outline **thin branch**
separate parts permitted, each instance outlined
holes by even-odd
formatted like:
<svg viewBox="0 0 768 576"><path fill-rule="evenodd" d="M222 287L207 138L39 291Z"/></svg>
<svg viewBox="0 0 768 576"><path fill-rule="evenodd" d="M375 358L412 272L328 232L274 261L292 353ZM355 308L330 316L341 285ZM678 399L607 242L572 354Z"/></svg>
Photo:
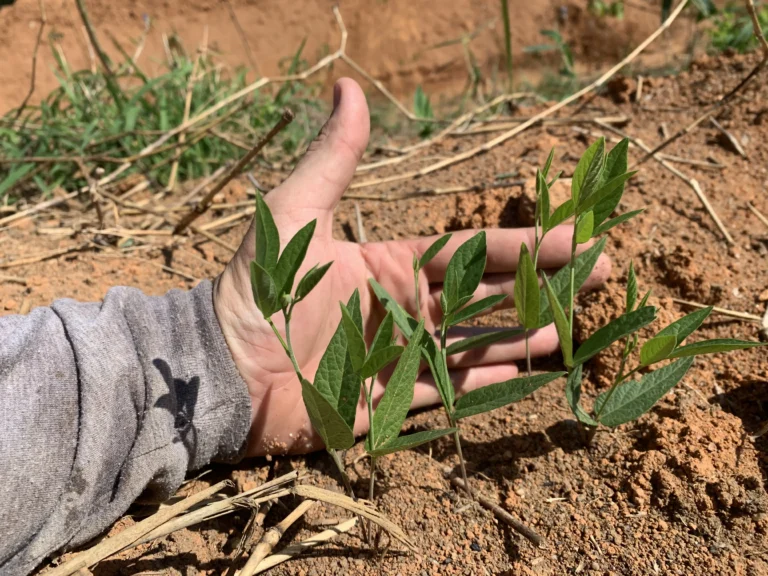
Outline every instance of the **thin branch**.
<svg viewBox="0 0 768 576"><path fill-rule="evenodd" d="M245 168L268 143L294 119L294 113L287 108L280 119L262 140L249 152L242 157L229 171L200 201L190 212L181 218L181 220L174 229L174 234L180 234L195 220L200 216L206 212L214 197L219 192L234 178L242 172Z"/></svg>
<svg viewBox="0 0 768 576"><path fill-rule="evenodd" d="M421 177L443 169L463 162L478 155L486 152L503 143L561 109L601 86L634 59L669 27L682 11L687 4L689 0L681 0L676 8L662 25L625 58L589 85L533 117L529 120L485 143L452 157L425 167L419 170L392 176L354 183L348 188L355 189Z"/></svg>
<svg viewBox="0 0 768 576"><path fill-rule="evenodd" d="M757 208L752 205L752 203L748 202L747 205L748 207L759 220L767 227L768 227L768 218L761 213Z"/></svg>
<svg viewBox="0 0 768 576"><path fill-rule="evenodd" d="M81 244L67 247L40 254L3 263L0 263L0 269L5 269L22 266L35 263L57 257L74 252L85 250L89 247L89 243L83 243Z"/></svg>
<svg viewBox="0 0 768 576"><path fill-rule="evenodd" d="M228 10L230 18L236 30L245 49L247 57L252 69L256 73L257 77L261 75L258 65L254 58L248 39L247 35L242 27L230 0L221 0L226 6Z"/></svg>
<svg viewBox="0 0 768 576"><path fill-rule="evenodd" d="M496 503L481 494L475 494L475 499L484 507L490 511L500 520L530 541L531 543L540 548L546 548L544 539L534 530L513 517L511 514L502 508ZM466 489L462 479L451 474L449 470L443 472L448 472L452 484L461 489Z"/></svg>
<svg viewBox="0 0 768 576"><path fill-rule="evenodd" d="M18 120L35 90L38 51L42 41L43 32L46 25L47 21L43 0L38 0L40 12L40 25L32 57L31 77L29 90L15 114L11 122Z"/></svg>
<svg viewBox="0 0 768 576"><path fill-rule="evenodd" d="M755 0L746 0L747 9L750 15L752 21L754 33L763 51L763 57L764 61L768 61L768 40L765 38L754 1Z"/></svg>

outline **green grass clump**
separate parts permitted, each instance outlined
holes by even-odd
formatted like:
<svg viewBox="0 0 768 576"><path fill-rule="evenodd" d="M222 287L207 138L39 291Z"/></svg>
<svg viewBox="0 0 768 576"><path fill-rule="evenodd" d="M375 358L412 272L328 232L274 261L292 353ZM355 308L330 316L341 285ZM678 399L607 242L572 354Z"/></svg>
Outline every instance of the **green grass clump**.
<svg viewBox="0 0 768 576"><path fill-rule="evenodd" d="M710 36L713 49L717 51L734 50L739 53L744 53L757 48L757 42L752 21L744 6L730 4L721 11L714 15L713 20L714 27L710 30ZM757 9L758 19L764 31L768 27L768 6L763 6Z"/></svg>
<svg viewBox="0 0 768 576"><path fill-rule="evenodd" d="M0 121L0 201L13 202L22 194L38 191L47 196L56 186L72 190L87 184L75 159L80 158L88 169L102 168L107 174L168 132L184 122L187 93L191 90L190 119L248 86L245 70L227 71L210 56L187 55L183 49L176 49L160 75L150 79L120 46L124 61L113 64L114 77L99 70L72 71L58 45L51 41L51 47L56 63L55 73L60 85L38 105L8 112ZM195 125L187 133L184 145L180 146L178 137L172 138L151 155L137 160L126 174L140 172L162 187L168 184L173 164L178 157L177 182L207 176L228 160L243 155L243 148L251 148L280 117L285 106L290 104L300 117L279 136L281 153L292 155L313 137L322 118L318 97L319 86L288 82L273 94L265 90L240 99ZM288 64L288 73L300 72L306 65L298 53ZM31 157L41 160L24 162Z"/></svg>

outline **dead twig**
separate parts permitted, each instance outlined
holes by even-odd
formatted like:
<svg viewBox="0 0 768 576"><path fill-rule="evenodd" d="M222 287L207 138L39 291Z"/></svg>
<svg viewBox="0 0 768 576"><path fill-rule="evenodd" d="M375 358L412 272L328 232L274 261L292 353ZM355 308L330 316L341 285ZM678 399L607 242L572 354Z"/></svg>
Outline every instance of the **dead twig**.
<svg viewBox="0 0 768 576"><path fill-rule="evenodd" d="M762 322L762 318L759 316L743 312L735 311L714 306L712 308L713 312L733 318L758 322ZM686 306L701 309L709 307L709 306L699 303L676 298L671 298L673 302Z"/></svg>
<svg viewBox="0 0 768 576"><path fill-rule="evenodd" d="M49 576L69 576L83 568L89 568L104 559L128 546L159 526L233 484L229 481L222 481L183 500L162 510L146 519L101 542L92 548L76 555L74 557L48 572Z"/></svg>
<svg viewBox="0 0 768 576"><path fill-rule="evenodd" d="M255 72L257 76L261 76L261 73L257 63L253 56L252 50L248 41L248 36L242 27L230 0L221 0L226 6L231 20L245 49L246 55L253 71Z"/></svg>
<svg viewBox="0 0 768 576"><path fill-rule="evenodd" d="M746 0L747 9L753 24L753 31L762 49L764 56L764 60L768 60L768 40L766 40L758 15L754 0Z"/></svg>
<svg viewBox="0 0 768 576"><path fill-rule="evenodd" d="M243 568L240 572L240 576L253 576L258 566L274 548L291 525L304 515L316 502L312 500L305 500L285 518L275 526L266 531L257 545Z"/></svg>
<svg viewBox="0 0 768 576"><path fill-rule="evenodd" d="M523 186L526 180L512 180L504 182L495 182L487 184L449 187L445 188L432 188L410 192L406 192L398 194L377 194L362 192L348 192L344 194L344 199L373 200L385 202L389 202L420 197L431 196L436 196L468 192L478 192L489 189L515 187Z"/></svg>
<svg viewBox="0 0 768 576"><path fill-rule="evenodd" d="M34 206L6 217L0 219L0 226L4 226L16 221L27 217L39 212L66 202L75 198L79 195L80 191L75 191L64 196L39 203Z"/></svg>
<svg viewBox="0 0 768 576"><path fill-rule="evenodd" d="M544 539L534 530L513 517L511 514L502 508L496 503L481 494L476 493L475 498L481 505L493 513L498 519L523 536L536 546L540 548L547 548ZM455 486L463 490L465 489L464 483L462 479L452 474L450 469L445 469L444 474L449 477L451 483Z"/></svg>
<svg viewBox="0 0 768 576"><path fill-rule="evenodd" d="M602 85L641 53L649 45L665 31L678 16L687 4L688 0L681 0L675 9L663 24L626 57L589 85L512 129L483 144L444 160L425 167L419 170L377 179L354 183L348 188L356 189L421 177L443 169L463 162L478 155L486 152L503 143L561 109Z"/></svg>
<svg viewBox="0 0 768 576"><path fill-rule="evenodd" d="M3 263L0 263L0 269L5 269L32 264L71 253L84 250L88 248L90 244L86 242L81 244L60 249L55 250L34 256L23 258L16 260Z"/></svg>
<svg viewBox="0 0 768 576"><path fill-rule="evenodd" d="M38 0L40 15L40 25L37 36L35 46L33 50L31 72L30 86L28 92L16 112L12 120L13 123L18 120L35 90L36 84L37 59L40 45L41 45L44 29L47 23L47 20L43 0Z"/></svg>
<svg viewBox="0 0 768 576"><path fill-rule="evenodd" d="M359 205L357 202L354 203L355 209L357 227L358 235L358 243L362 244L367 242L367 236L365 230Z"/></svg>
<svg viewBox="0 0 768 576"><path fill-rule="evenodd" d="M225 185L242 172L245 168L268 143L294 119L294 115L292 111L285 109L281 118L262 140L249 152L242 157L229 171L200 201L188 214L182 217L180 222L175 227L173 231L175 235L181 233L195 220L206 211L212 202L215 195L223 189Z"/></svg>
<svg viewBox="0 0 768 576"><path fill-rule="evenodd" d="M332 528L326 530L299 542L289 545L282 549L279 553L269 556L260 562L252 574L259 574L265 572L283 562L284 562L321 544L329 541L350 530L357 525L358 518L354 517L340 523Z"/></svg>
<svg viewBox="0 0 768 576"><path fill-rule="evenodd" d="M747 202L747 206L760 221L767 227L768 227L768 218L767 218L753 205L749 202Z"/></svg>
<svg viewBox="0 0 768 576"><path fill-rule="evenodd" d="M729 143L734 150L741 156L744 158L748 158L746 152L736 138L727 130L713 117L710 117L710 122L722 135Z"/></svg>
<svg viewBox="0 0 768 576"><path fill-rule="evenodd" d="M673 155L658 152L657 157L671 162L696 166L701 168L713 170L724 170L726 166L720 163L706 160L700 160L685 158Z"/></svg>
<svg viewBox="0 0 768 576"><path fill-rule="evenodd" d="M719 217L701 188L697 180L689 177L666 161L654 155L653 158L666 169L685 182L694 192L728 243L732 245L735 243L732 237ZM596 121L595 123L601 127L631 141L634 145L648 153L651 149L639 139L631 136L613 126Z"/></svg>

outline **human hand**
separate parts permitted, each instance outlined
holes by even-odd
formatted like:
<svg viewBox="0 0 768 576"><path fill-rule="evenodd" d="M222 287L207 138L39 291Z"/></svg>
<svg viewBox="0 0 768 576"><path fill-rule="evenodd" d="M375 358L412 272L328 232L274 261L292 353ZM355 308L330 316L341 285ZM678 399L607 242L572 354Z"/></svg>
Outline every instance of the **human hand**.
<svg viewBox="0 0 768 576"><path fill-rule="evenodd" d="M369 112L363 91L352 79L340 79L334 87L334 112L289 178L265 196L284 243L309 221L317 219L317 228L298 278L316 263L335 262L311 294L296 307L291 324L293 349L303 374L311 380L340 319L339 301L346 302L354 290L359 289L366 338L370 341L385 313L369 289L368 279L373 277L407 310L416 317L413 289L413 253L422 254L436 237L358 244L335 240L332 235L334 209L352 179L369 138ZM255 253L255 233L252 225L238 250L216 283L213 306L237 367L247 385L252 404L252 422L247 452L250 456L272 453L305 452L323 447L319 438L313 431L302 399L301 386L288 357L253 301L249 267ZM518 371L515 361L525 358L525 343L519 337L450 357L449 364L458 395L482 386L516 377ZM487 230L487 264L485 275L475 295L476 299L496 294L512 294L520 244L533 245L533 228ZM478 231L455 232L446 247L420 272L420 307L425 319L425 330L433 333L441 318L439 294L448 260L458 246ZM570 257L571 226L561 226L548 234L539 253L539 267L550 270L566 266ZM429 370L422 370L416 385L412 409L441 402ZM530 343L532 357L546 355L558 350L558 338L552 325L532 333ZM595 288L606 280L610 272L610 260L602 255L583 289ZM358 408L354 432L357 436L368 429L368 413L362 401ZM374 398L380 398L387 381L381 377L374 388ZM284 329L279 314L273 317L280 330ZM512 306L511 296L501 306ZM455 335L466 329L456 328Z"/></svg>

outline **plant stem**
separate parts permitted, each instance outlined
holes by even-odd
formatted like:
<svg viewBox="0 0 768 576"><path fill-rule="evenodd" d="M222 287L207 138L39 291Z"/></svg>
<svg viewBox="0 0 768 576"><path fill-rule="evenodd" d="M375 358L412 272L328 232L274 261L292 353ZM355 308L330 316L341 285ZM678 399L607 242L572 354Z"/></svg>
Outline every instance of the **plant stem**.
<svg viewBox="0 0 768 576"><path fill-rule="evenodd" d="M331 456L340 474L342 481L347 492L351 498L355 501L357 501L357 498L354 492L349 479L347 475L342 461L338 453L335 449L326 449Z"/></svg>
<svg viewBox="0 0 768 576"><path fill-rule="evenodd" d="M529 378L532 376L531 355L530 353L529 338L529 330L525 329L525 348L526 362L527 374Z"/></svg>
<svg viewBox="0 0 768 576"><path fill-rule="evenodd" d="M576 238L576 228L574 224L574 232L572 238L570 265L569 301L569 326L571 333L571 337L573 337L574 322L574 310L575 288L575 263L577 243Z"/></svg>
<svg viewBox="0 0 768 576"><path fill-rule="evenodd" d="M466 471L465 462L463 456L461 444L460 432L457 428L457 430L454 434L454 439L458 456L460 461L460 468L465 489L470 498L474 500L474 495L472 491L471 487L469 483ZM457 426L457 422L452 422L452 426Z"/></svg>
<svg viewBox="0 0 768 576"><path fill-rule="evenodd" d="M368 496L369 501L373 502L374 500L375 472L376 474L376 457L371 456L370 467L369 494L369 498Z"/></svg>
<svg viewBox="0 0 768 576"><path fill-rule="evenodd" d="M414 268L414 277L415 305L417 313L417 321L422 321L422 315L420 303L419 275L419 269Z"/></svg>
<svg viewBox="0 0 768 576"><path fill-rule="evenodd" d="M304 379L298 364L291 346L290 345L290 316L286 314L285 318L286 334L287 342L283 338L276 326L270 317L266 319L275 334L287 355L291 361L295 372L299 378L300 382L304 382Z"/></svg>

